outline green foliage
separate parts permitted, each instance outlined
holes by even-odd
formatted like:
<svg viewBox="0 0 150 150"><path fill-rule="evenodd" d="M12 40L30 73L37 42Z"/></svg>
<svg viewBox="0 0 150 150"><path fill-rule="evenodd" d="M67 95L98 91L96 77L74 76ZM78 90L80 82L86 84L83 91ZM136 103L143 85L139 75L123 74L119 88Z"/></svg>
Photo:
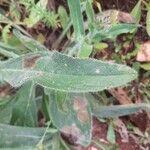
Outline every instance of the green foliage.
<svg viewBox="0 0 150 150"><path fill-rule="evenodd" d="M46 11L46 7L48 2L48 0L39 0L35 6L32 6L31 10L30 8L30 14L28 19L27 17L25 21L28 27L32 27L34 25L40 20L42 19L43 15L42 16L41 11L42 13Z"/></svg>
<svg viewBox="0 0 150 150"><path fill-rule="evenodd" d="M107 138L107 139L110 143L115 144L116 142L115 135L114 126L113 128L113 123L111 121L108 127Z"/></svg>
<svg viewBox="0 0 150 150"><path fill-rule="evenodd" d="M49 130L45 135L46 128L36 128L22 127L12 126L4 124L0 124L0 149L9 149L22 150L26 149L35 150L41 147L46 148L51 148L51 146L53 143L53 139L56 135L57 137L57 131ZM43 138L43 141L40 146L39 143L42 138ZM44 138L43 136L44 134Z"/></svg>
<svg viewBox="0 0 150 150"><path fill-rule="evenodd" d="M19 8L19 7L18 3L12 0L11 4L10 5L10 9L9 7L10 10L9 11L11 12L10 16L11 14L11 19L12 17L14 21L15 20L16 23L18 21L19 22L21 18L21 15L18 8Z"/></svg>
<svg viewBox="0 0 150 150"><path fill-rule="evenodd" d="M139 0L135 7L133 9L131 13L131 15L135 18L137 23L139 23L139 22L141 18L141 4L142 0Z"/></svg>
<svg viewBox="0 0 150 150"><path fill-rule="evenodd" d="M88 58L92 52L93 48L92 44L87 43L89 42L84 41L81 43L81 47L78 53L78 57L83 58Z"/></svg>
<svg viewBox="0 0 150 150"><path fill-rule="evenodd" d="M18 87L28 81L33 81L38 84L45 87L52 89L69 92L85 92L98 91L114 87L123 85L129 82L137 77L136 72L130 68L124 65L112 64L98 60L90 59L82 59L70 57L67 56L54 51L52 52L44 52L30 53L26 55L17 58L11 59L3 63L2 64L0 69L1 73L1 78L13 86Z"/></svg>
<svg viewBox="0 0 150 150"><path fill-rule="evenodd" d="M38 42L32 38L30 37L25 36L22 34L20 34L22 33L17 30L13 30L14 35L21 41L24 46L32 52L41 51L49 51L45 48L46 47L42 45Z"/></svg>
<svg viewBox="0 0 150 150"><path fill-rule="evenodd" d="M88 57L98 51L108 47L108 44L102 41L108 39L114 41L118 35L126 33L132 33L140 26L136 24L124 24L119 23L111 24L109 28L101 27L95 19L95 14L93 9L92 0L83 1L77 0L68 0L70 17L64 7L60 6L58 9L58 14L54 11L47 9L48 0L41 0L37 1L31 0L24 0L13 4L10 8L13 12L10 20L2 14L0 16L0 22L7 24L3 30L2 35L4 43L0 43L0 54L8 58L0 62L0 82L8 83L13 87L18 88L17 93L12 96L0 98L0 125L0 149L37 149L41 150L45 149L58 150L70 150L69 146L60 138L60 132L66 137L71 138L75 144L80 144L87 147L91 142L92 117L103 118L114 118L127 115L132 114L142 109L149 110L149 105L145 104L135 104L119 106L105 106L100 102L100 98L95 96L97 92L111 88L125 85L129 82L137 78L137 72L133 69L125 65L112 63L105 61L97 60ZM54 29L60 23L64 32L59 39L59 43L63 38L69 29L71 40L72 43L69 45L67 54L62 54L55 51L50 51L44 46L34 39L16 23L20 20L19 12L14 10L20 3L28 10L29 17L24 20L28 27L34 26L37 22L42 21ZM110 122L107 134L107 139L113 144L115 144L115 134L113 124ZM139 1L133 10L132 14L139 22L140 18L140 9L141 1ZM11 42L7 34L11 32L10 28L13 28L13 36L20 42ZM87 18L88 30L83 20L83 12L85 12ZM97 143L103 149L115 149L116 147L107 148L101 144ZM41 124L47 128L37 128ZM70 28L73 24L73 29L72 36ZM129 58L134 55L128 54ZM40 119L38 113L42 114ZM17 22L12 21L13 17ZM146 68L143 63L143 68ZM104 99L103 101L108 101Z"/></svg>
<svg viewBox="0 0 150 150"><path fill-rule="evenodd" d="M150 8L147 13L146 22L146 29L149 36L150 36Z"/></svg>
<svg viewBox="0 0 150 150"><path fill-rule="evenodd" d="M131 33L139 26L135 24L116 24L114 25L110 28L107 30L103 29L105 30L102 30L94 32L92 36L93 40L100 41L100 40L109 39L114 39L119 35L125 33Z"/></svg>
<svg viewBox="0 0 150 150"><path fill-rule="evenodd" d="M150 3L148 3L145 1L142 2L145 4L147 10L146 23L146 30L149 36L150 36Z"/></svg>
<svg viewBox="0 0 150 150"><path fill-rule="evenodd" d="M86 5L86 13L88 20L88 25L90 30L92 31L93 29L93 23L95 19L94 16L94 12L92 4L92 0L87 0Z"/></svg>
<svg viewBox="0 0 150 150"><path fill-rule="evenodd" d="M10 32L11 25L9 24L7 25L3 28L2 37L4 42L7 43L8 43L8 35Z"/></svg>
<svg viewBox="0 0 150 150"><path fill-rule="evenodd" d="M145 110L149 111L150 107L149 105L145 104L127 104L129 105L117 106L118 105L114 106L100 106L96 108L94 106L93 111L93 115L97 117L112 118L114 118L124 116L135 113L136 112L137 112L142 109Z"/></svg>
<svg viewBox="0 0 150 150"><path fill-rule="evenodd" d="M61 23L63 29L65 29L67 26L69 21L69 17L67 13L65 8L61 6L59 6L58 10L58 14L60 19L60 23Z"/></svg>
<svg viewBox="0 0 150 150"><path fill-rule="evenodd" d="M142 68L146 70L150 70L150 63L145 63L140 65L141 67Z"/></svg>
<svg viewBox="0 0 150 150"><path fill-rule="evenodd" d="M24 0L19 3L21 3L25 6L30 13L29 17L25 18L25 20L24 21L29 28L35 25L37 22L42 21L48 25L50 27L56 27L58 22L58 16L54 11L50 10L48 10L46 6L47 6L48 0L40 0L36 3L32 0Z"/></svg>
<svg viewBox="0 0 150 150"><path fill-rule="evenodd" d="M10 96L3 96L5 97L0 97L0 116L1 120L0 118L0 123L9 124L11 119L13 106L15 101L14 102L14 97Z"/></svg>
<svg viewBox="0 0 150 150"><path fill-rule="evenodd" d="M84 94L66 94L64 103L61 103L62 106L65 107L65 110L60 109L58 106L57 102L57 98L59 94L59 92L51 92L49 91L50 106L49 109L51 116L51 118L55 126L65 135L69 137L70 136L71 136L75 139L75 143L77 144L86 145L90 144L91 138L92 120L91 109L87 99L84 95Z"/></svg>
<svg viewBox="0 0 150 150"><path fill-rule="evenodd" d="M37 125L37 111L35 99L35 88L33 84L33 83L30 82L23 85L16 95L15 99L16 101L15 105L13 107L12 113L11 124L19 126L23 126L36 127Z"/></svg>
<svg viewBox="0 0 150 150"><path fill-rule="evenodd" d="M67 0L68 2L69 7L70 11L70 14L74 29L74 31L76 38L79 38L84 35L84 32L83 19L81 11L81 7L80 0Z"/></svg>

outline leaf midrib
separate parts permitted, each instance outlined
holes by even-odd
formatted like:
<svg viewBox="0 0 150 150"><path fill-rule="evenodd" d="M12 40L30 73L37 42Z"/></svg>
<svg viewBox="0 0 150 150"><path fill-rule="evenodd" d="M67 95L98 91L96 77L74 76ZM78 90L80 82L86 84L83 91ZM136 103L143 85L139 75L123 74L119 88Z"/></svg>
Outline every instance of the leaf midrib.
<svg viewBox="0 0 150 150"><path fill-rule="evenodd" d="M56 73L49 73L42 71L31 70L27 70L17 69L19 70L11 69L1 69L2 72L10 72L8 71L17 72L23 72L27 71L33 73L31 72L35 73L33 72L37 73L41 73L42 75L42 73L46 75L52 76L56 75L57 76L61 76L59 75L64 76L83 76L87 77L91 76L95 77L93 76L116 76L127 75L131 76L129 75L135 75L136 77L136 73L132 72L134 73L129 73L129 72L122 74L124 73L120 74L115 74L111 75L103 74L96 74L98 73L91 75L93 74L89 75L85 74L81 75L80 73L80 75L68 74L64 74L58 73L60 74Z"/></svg>

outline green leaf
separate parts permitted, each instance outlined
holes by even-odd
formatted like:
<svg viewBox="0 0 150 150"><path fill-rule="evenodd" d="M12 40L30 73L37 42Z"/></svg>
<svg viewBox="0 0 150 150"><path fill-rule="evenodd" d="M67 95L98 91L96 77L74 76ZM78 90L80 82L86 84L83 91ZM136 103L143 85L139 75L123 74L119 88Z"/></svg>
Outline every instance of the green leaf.
<svg viewBox="0 0 150 150"><path fill-rule="evenodd" d="M68 146L63 140L62 138L61 140L61 137L56 136L53 138L52 145L52 146L50 150L71 150Z"/></svg>
<svg viewBox="0 0 150 150"><path fill-rule="evenodd" d="M5 123L6 124L10 123L11 118L12 114L12 110L15 100L14 102L14 97L12 96L3 96L5 97L0 97L0 123Z"/></svg>
<svg viewBox="0 0 150 150"><path fill-rule="evenodd" d="M43 52L31 53L15 58L11 59L0 64L0 79L4 80L13 86L18 87L28 81L33 81L38 84L44 87L61 91L72 92L80 92L99 91L110 88L123 85L129 82L137 77L137 72L130 68L126 66L107 62L93 59L82 59L70 57L54 51L52 52Z"/></svg>
<svg viewBox="0 0 150 150"><path fill-rule="evenodd" d="M11 27L11 24L8 24L3 28L2 33L2 38L5 43L8 43L8 40Z"/></svg>
<svg viewBox="0 0 150 150"><path fill-rule="evenodd" d="M139 22L141 18L141 4L142 0L139 0L137 4L135 6L131 12L131 15L135 18L137 23L139 23Z"/></svg>
<svg viewBox="0 0 150 150"><path fill-rule="evenodd" d="M63 6L59 6L58 11L59 16L61 24L64 30L66 27L67 27L69 19L68 15L65 8Z"/></svg>
<svg viewBox="0 0 150 150"><path fill-rule="evenodd" d="M37 41L30 37L28 37L20 33L22 32L19 31L14 29L13 32L16 37L20 40L23 45L33 52L40 51L48 51L47 47L46 49L45 46L42 45Z"/></svg>
<svg viewBox="0 0 150 150"><path fill-rule="evenodd" d="M89 28L91 32L93 28L94 18L94 12L92 4L92 0L87 0L86 5L86 13L88 20Z"/></svg>
<svg viewBox="0 0 150 150"><path fill-rule="evenodd" d="M31 82L24 84L18 92L16 96L16 102L13 108L11 122L11 124L21 126L26 126L33 127L37 126L37 112L35 98L35 88L32 82Z"/></svg>
<svg viewBox="0 0 150 150"><path fill-rule="evenodd" d="M92 38L94 40L96 40L100 41L106 39L113 39L115 38L119 35L125 33L131 33L139 26L135 24L117 24L113 25L110 29L106 30L101 30L97 32L93 33Z"/></svg>
<svg viewBox="0 0 150 150"><path fill-rule="evenodd" d="M9 19L11 18L7 18L4 14L4 13L1 12L1 9L0 11L0 23L10 24L15 28L19 30L24 33L24 34L29 35L28 32L21 27L19 25L15 24L16 23L11 20Z"/></svg>
<svg viewBox="0 0 150 150"><path fill-rule="evenodd" d="M81 45L81 47L79 51L78 57L82 58L86 58L89 57L92 52L93 48L93 46L92 45L87 43L87 42L84 41Z"/></svg>
<svg viewBox="0 0 150 150"><path fill-rule="evenodd" d="M19 127L2 124L0 124L0 149L2 150L6 149L6 150L10 149L8 150L23 150L28 149L33 150L37 150L38 148L39 141L43 138L43 147L48 148L49 145L52 144L51 141L54 135L55 136L57 135L56 131L54 132L49 129L47 133L46 130L46 128L35 128L23 127ZM46 135L43 137L44 133Z"/></svg>
<svg viewBox="0 0 150 150"><path fill-rule="evenodd" d="M43 17L42 21L49 27L53 28L57 28L58 24L58 14L54 11L50 11L48 10L43 12Z"/></svg>
<svg viewBox="0 0 150 150"><path fill-rule="evenodd" d="M81 7L80 0L66 0L68 1L69 11L70 9L70 14L73 25L74 30L76 38L79 37L83 36L84 34L83 18L82 16Z"/></svg>
<svg viewBox="0 0 150 150"><path fill-rule="evenodd" d="M149 36L150 36L150 10L148 10L146 18L146 30Z"/></svg>
<svg viewBox="0 0 150 150"><path fill-rule="evenodd" d="M51 117L53 123L63 134L65 136L69 138L71 137L73 138L69 139L74 141L71 141L77 144L86 145L90 144L91 140L91 135L92 119L90 106L87 99L84 95L85 94L67 94L66 92L66 100L65 100L66 110L64 111L60 110L58 106L56 101L57 99L57 94L59 94L59 92L49 92L50 103L50 107Z"/></svg>
<svg viewBox="0 0 150 150"><path fill-rule="evenodd" d="M136 104L122 105L116 106L118 105L114 106L102 106L95 108L93 108L93 115L97 117L109 118L113 118L118 117L129 115L137 112L141 110L145 110L149 111L150 107L150 105L142 103L140 104Z"/></svg>
<svg viewBox="0 0 150 150"><path fill-rule="evenodd" d="M46 7L48 2L48 0L39 0L36 5L32 7L32 8L29 16L30 17L25 19L25 23L26 23L28 27L32 27L34 25L44 17L42 13L42 12L46 11Z"/></svg>
<svg viewBox="0 0 150 150"><path fill-rule="evenodd" d="M145 64L142 64L139 66L145 70L150 70L150 63L143 63Z"/></svg>
<svg viewBox="0 0 150 150"><path fill-rule="evenodd" d="M113 144L117 143L116 142L115 137L115 133L114 128L112 122L110 122L108 127L107 136L107 140Z"/></svg>
<svg viewBox="0 0 150 150"><path fill-rule="evenodd" d="M9 46L5 45L6 44L2 45L1 44L0 42L0 55L2 55L8 57L13 57L14 58L18 57L18 55L11 51L9 51L9 50ZM11 48L10 49L14 49L13 50L15 49Z"/></svg>
<svg viewBox="0 0 150 150"><path fill-rule="evenodd" d="M94 48L98 51L102 50L106 48L108 48L108 44L103 42L99 42L94 44Z"/></svg>

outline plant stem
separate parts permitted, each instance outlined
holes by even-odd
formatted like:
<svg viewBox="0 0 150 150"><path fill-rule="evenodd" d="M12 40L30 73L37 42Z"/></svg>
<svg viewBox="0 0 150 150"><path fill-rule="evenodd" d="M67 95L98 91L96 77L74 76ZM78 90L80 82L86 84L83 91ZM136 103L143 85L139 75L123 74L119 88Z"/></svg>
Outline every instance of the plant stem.
<svg viewBox="0 0 150 150"><path fill-rule="evenodd" d="M18 57L18 55L12 52L10 52L1 48L0 49L0 54L4 55L4 56L16 58Z"/></svg>

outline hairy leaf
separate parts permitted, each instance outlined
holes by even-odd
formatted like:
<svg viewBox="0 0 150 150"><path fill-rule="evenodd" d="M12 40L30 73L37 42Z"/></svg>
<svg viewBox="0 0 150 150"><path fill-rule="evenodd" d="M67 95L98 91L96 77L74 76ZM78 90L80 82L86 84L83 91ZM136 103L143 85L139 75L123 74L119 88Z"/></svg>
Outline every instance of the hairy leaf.
<svg viewBox="0 0 150 150"><path fill-rule="evenodd" d="M19 127L2 124L0 124L0 149L12 149L25 150L23 149L37 150L39 145L38 145L42 138L45 138L43 140L42 146L46 148L48 147L48 145L52 144L51 141L54 135L55 137L57 133L56 131L54 132L50 130L47 133L46 130L46 128L35 128ZM45 136L43 137L44 133L45 134Z"/></svg>
<svg viewBox="0 0 150 150"><path fill-rule="evenodd" d="M11 118L12 114L12 110L15 100L14 102L14 97L12 96L3 96L5 97L0 97L0 123L6 123L6 124L10 123Z"/></svg>
<svg viewBox="0 0 150 150"><path fill-rule="evenodd" d="M80 0L67 0L68 2L70 13L70 14L72 21L74 29L75 35L77 37L82 37L80 36L84 35L83 19L82 15L81 8Z"/></svg>
<svg viewBox="0 0 150 150"><path fill-rule="evenodd" d="M92 0L87 0L86 5L86 13L88 20L88 25L91 32L93 30L94 16L94 12L92 4Z"/></svg>
<svg viewBox="0 0 150 150"><path fill-rule="evenodd" d="M60 109L57 104L57 99L59 92L51 92L51 94L49 94L50 102L50 106L51 118L54 124L62 133L62 134L70 140L70 142L78 144L86 145L90 144L91 139L91 135L92 119L90 106L87 99L84 95L85 94L66 94L65 101L63 104L63 105L65 108L65 110ZM62 99L64 98L63 96Z"/></svg>
<svg viewBox="0 0 150 150"><path fill-rule="evenodd" d="M131 15L135 18L137 23L139 23L139 22L141 18L141 4L142 0L139 0L138 2L133 9L131 13Z"/></svg>
<svg viewBox="0 0 150 150"><path fill-rule="evenodd" d="M116 24L114 25L110 28L106 30L104 30L106 29L102 30L99 31L95 33L94 32L92 36L93 40L98 40L98 41L106 39L113 39L117 37L119 35L125 33L127 33L132 32L139 26L135 24Z"/></svg>
<svg viewBox="0 0 150 150"><path fill-rule="evenodd" d="M132 114L137 112L141 110L145 110L149 111L150 107L150 105L144 104L144 103L142 104L131 104L127 105L113 106L104 106L98 107L93 109L93 115L97 117L101 117L108 118L112 117L113 118L115 117L119 117Z"/></svg>
<svg viewBox="0 0 150 150"><path fill-rule="evenodd" d="M48 51L48 49L47 49L42 45L38 42L32 38L30 37L28 37L20 33L18 30L14 29L13 32L15 35L21 42L24 46L33 52L40 51Z"/></svg>
<svg viewBox="0 0 150 150"><path fill-rule="evenodd" d="M134 70L124 65L115 64L93 59L83 59L75 58L64 55L54 51L52 52L34 53L30 53L26 55L17 58L11 59L5 62L1 63L0 70L0 79L2 79L9 83L14 87L18 87L30 80L34 81L34 82L47 88L63 91L72 92L81 92L98 91L106 89L113 87L120 86L125 84L136 78L137 74Z"/></svg>
<svg viewBox="0 0 150 150"><path fill-rule="evenodd" d="M27 83L21 87L21 88L18 92L16 96L16 102L13 108L11 122L11 124L13 124L21 126L26 126L33 127L37 126L37 114L35 98L35 93L34 89L35 90L34 86L32 82L28 82L30 83Z"/></svg>
<svg viewBox="0 0 150 150"><path fill-rule="evenodd" d="M83 58L88 58L92 52L93 48L92 44L88 44L86 41L83 41L82 45L81 43L81 47L79 51L78 57Z"/></svg>

